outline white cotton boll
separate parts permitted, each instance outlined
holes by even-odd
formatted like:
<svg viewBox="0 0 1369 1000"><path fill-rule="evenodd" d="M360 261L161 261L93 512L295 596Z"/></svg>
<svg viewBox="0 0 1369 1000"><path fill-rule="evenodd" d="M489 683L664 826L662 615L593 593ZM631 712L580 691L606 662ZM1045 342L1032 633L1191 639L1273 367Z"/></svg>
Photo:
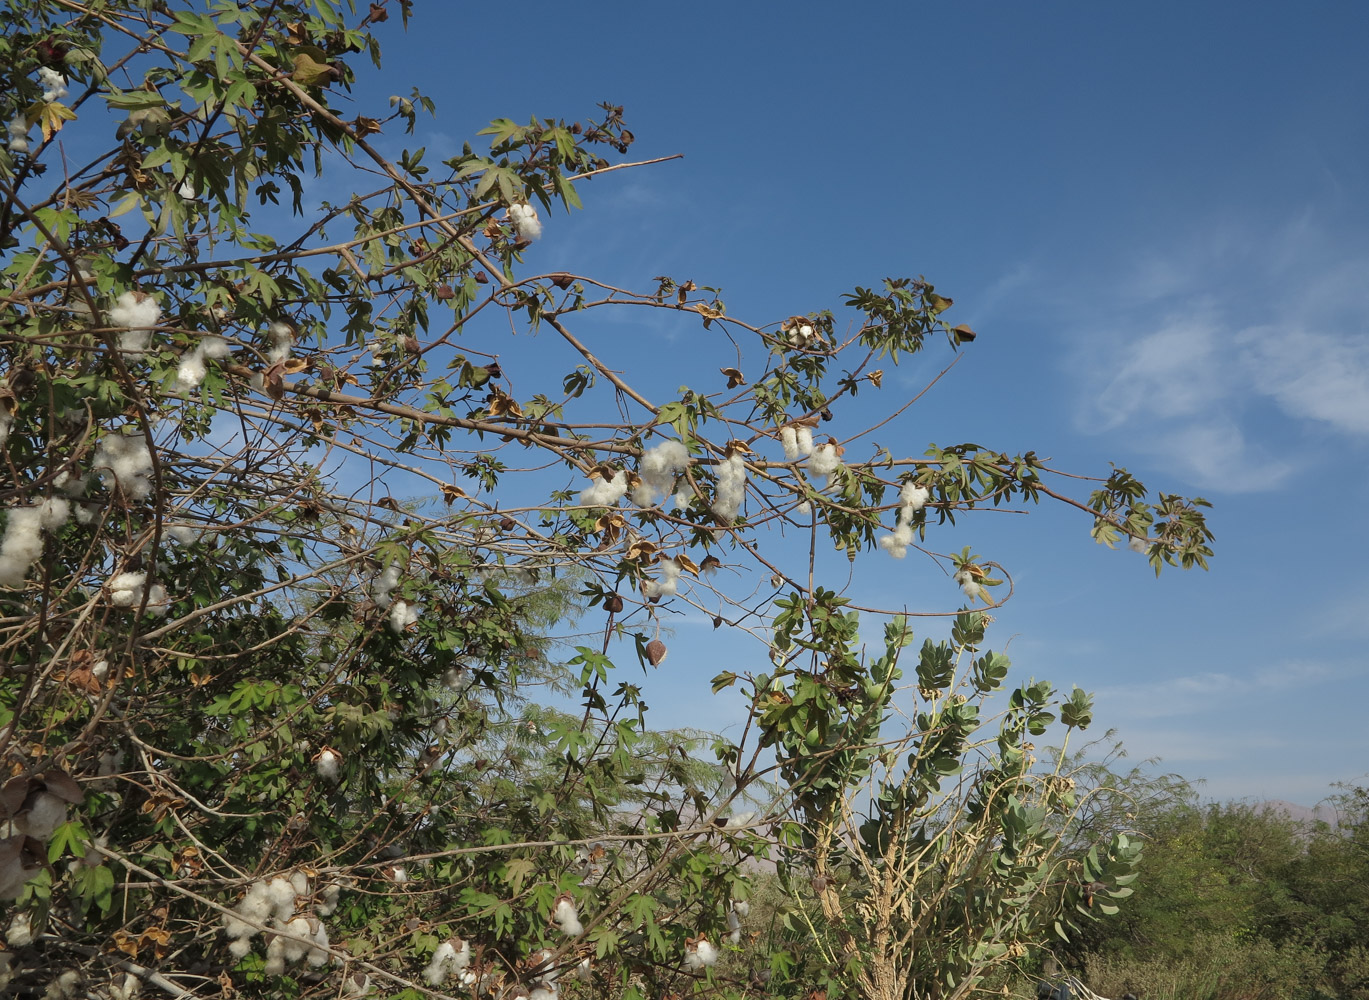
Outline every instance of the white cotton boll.
<svg viewBox="0 0 1369 1000"><path fill-rule="evenodd" d="M204 380L207 374L207 369L202 354L197 350L182 357L177 370L176 388L180 391L187 392L198 387Z"/></svg>
<svg viewBox="0 0 1369 1000"><path fill-rule="evenodd" d="M111 1000L136 1000L141 993L142 985L141 979L130 973L126 973L121 980L117 979L111 982L108 988ZM94 996L99 994L89 994Z"/></svg>
<svg viewBox="0 0 1369 1000"><path fill-rule="evenodd" d="M953 577L957 585L964 586L974 581L974 577L968 568L962 568L956 571Z"/></svg>
<svg viewBox="0 0 1369 1000"><path fill-rule="evenodd" d="M711 509L715 516L725 522L729 522L737 516L744 498L746 481L746 469L744 460L740 454L733 453L717 465L716 497Z"/></svg>
<svg viewBox="0 0 1369 1000"><path fill-rule="evenodd" d="M46 987L44 996L48 1000L74 1000L80 992L80 974L73 970L67 970L61 974Z"/></svg>
<svg viewBox="0 0 1369 1000"><path fill-rule="evenodd" d="M525 241L533 241L539 239L542 234L542 226L536 210L528 204L517 204L510 206L508 212L509 219L514 228L519 239Z"/></svg>
<svg viewBox="0 0 1369 1000"><path fill-rule="evenodd" d="M13 422L13 415L7 410L0 406L0 448L6 444Z"/></svg>
<svg viewBox="0 0 1369 1000"><path fill-rule="evenodd" d="M318 916L323 917L329 916L337 909L341 888L337 883L332 883L323 890L318 901L315 906L315 911Z"/></svg>
<svg viewBox="0 0 1369 1000"><path fill-rule="evenodd" d="M239 937L231 940L228 947L229 954L236 959L241 959L247 955L252 949L252 943L250 938L246 937Z"/></svg>
<svg viewBox="0 0 1369 1000"><path fill-rule="evenodd" d="M39 83L44 88L42 98L46 102L51 102L59 100L68 94L65 78L54 70L47 66L38 68Z"/></svg>
<svg viewBox="0 0 1369 1000"><path fill-rule="evenodd" d="M200 532L192 526L181 524L165 525L164 532L166 537L181 544L192 544L199 539Z"/></svg>
<svg viewBox="0 0 1369 1000"><path fill-rule="evenodd" d="M397 634L403 635L408 626L416 622L419 617L418 609L409 605L403 600L395 601L389 617L389 627Z"/></svg>
<svg viewBox="0 0 1369 1000"><path fill-rule="evenodd" d="M681 442L672 440L662 442L643 454L639 467L641 483L633 492L633 500L640 506L651 506L660 498L672 492L679 473L688 467L689 461L688 448Z"/></svg>
<svg viewBox="0 0 1369 1000"><path fill-rule="evenodd" d="M127 328L120 336L119 349L123 354L130 355L142 354L147 350L153 330L160 320L161 308L154 298L140 291L132 290L123 293L107 312L111 326Z"/></svg>
<svg viewBox="0 0 1369 1000"><path fill-rule="evenodd" d="M304 896L309 894L309 880L307 875L303 871L296 870L289 875L288 879L297 896Z"/></svg>
<svg viewBox="0 0 1369 1000"><path fill-rule="evenodd" d="M829 443L821 445L814 449L808 461L807 466L809 473L815 476L823 476L830 480L842 466L840 459L835 446Z"/></svg>
<svg viewBox="0 0 1369 1000"><path fill-rule="evenodd" d="M153 470L152 455L144 438L121 433L110 433L101 438L93 457L93 467L108 487L112 481L117 484L129 498L140 500L147 498L152 491L151 475Z"/></svg>
<svg viewBox="0 0 1369 1000"><path fill-rule="evenodd" d="M912 513L922 509L930 495L928 489L911 481L903 483L900 492L900 505L901 511L905 509Z"/></svg>
<svg viewBox="0 0 1369 1000"><path fill-rule="evenodd" d="M197 196L196 188L190 179L187 178L181 182L177 189L177 193L182 199L189 200L195 200Z"/></svg>
<svg viewBox="0 0 1369 1000"><path fill-rule="evenodd" d="M14 914L5 933L5 940L11 948L22 948L31 943L33 939L31 917L27 911L22 911Z"/></svg>
<svg viewBox="0 0 1369 1000"><path fill-rule="evenodd" d="M557 991L544 986L538 986L531 991L527 1000L558 1000L559 996Z"/></svg>
<svg viewBox="0 0 1369 1000"><path fill-rule="evenodd" d="M724 829L740 829L745 827L752 823L756 816L756 812L753 810L734 814L725 821Z"/></svg>
<svg viewBox="0 0 1369 1000"><path fill-rule="evenodd" d="M282 975L285 970L285 963L284 952L285 944L284 939L275 936L267 947L266 959L263 969L264 975Z"/></svg>
<svg viewBox="0 0 1369 1000"><path fill-rule="evenodd" d="M170 605L170 599L164 586L158 582L149 586L146 607L147 613L158 616L163 616L168 612Z"/></svg>
<svg viewBox="0 0 1369 1000"><path fill-rule="evenodd" d="M352 973L345 978L343 985L344 995L351 998L363 998L371 992L371 981L368 974L359 971Z"/></svg>
<svg viewBox="0 0 1369 1000"><path fill-rule="evenodd" d="M750 903L746 900L734 900L732 903L732 909L739 917L744 918L748 916L750 911Z"/></svg>
<svg viewBox="0 0 1369 1000"><path fill-rule="evenodd" d="M42 553L43 541L39 531L42 515L36 507L14 507L8 511L5 534L0 542L0 586L19 586L23 584L29 569Z"/></svg>
<svg viewBox="0 0 1369 1000"><path fill-rule="evenodd" d="M1134 536L1129 539L1128 546L1131 551L1141 554L1146 554L1149 550L1149 539L1137 536Z"/></svg>
<svg viewBox="0 0 1369 1000"><path fill-rule="evenodd" d="M583 932L583 927L578 917L578 913L573 898L564 895L558 898L553 914L553 920L560 930L568 937L579 937Z"/></svg>
<svg viewBox="0 0 1369 1000"><path fill-rule="evenodd" d="M812 428L805 426L799 426L796 431L796 442L799 455L801 457L811 454L814 448Z"/></svg>
<svg viewBox="0 0 1369 1000"><path fill-rule="evenodd" d="M575 976L580 982L588 984L592 982L592 960L587 956L578 963L575 969Z"/></svg>
<svg viewBox="0 0 1369 1000"><path fill-rule="evenodd" d="M294 962L304 958L309 949L309 945L289 938L282 937L272 940L283 940L283 947L282 954L286 962ZM296 937L308 939L312 937L311 929L307 917L300 916L293 918L284 924L282 929L285 933Z"/></svg>
<svg viewBox="0 0 1369 1000"><path fill-rule="evenodd" d="M276 918L281 923L287 922L293 918L296 905L296 890L292 883L284 877L276 877L271 880L267 887L267 894Z"/></svg>
<svg viewBox="0 0 1369 1000"><path fill-rule="evenodd" d="M806 500L799 503L795 509L796 513L805 517L811 516L813 511L812 504Z"/></svg>
<svg viewBox="0 0 1369 1000"><path fill-rule="evenodd" d="M981 596L982 592L981 585L972 581L964 583L961 587L963 594L972 601Z"/></svg>
<svg viewBox="0 0 1369 1000"><path fill-rule="evenodd" d="M796 429L789 424L780 429L781 442L785 453L785 461L794 462L800 457L798 449Z"/></svg>
<svg viewBox="0 0 1369 1000"><path fill-rule="evenodd" d="M27 135L31 127L24 115L20 114L10 120L7 125L7 130L9 138L23 138Z"/></svg>
<svg viewBox="0 0 1369 1000"><path fill-rule="evenodd" d="M306 957L306 961L309 966L316 968L326 964L330 957L327 950L331 944L326 929L321 922L316 922L312 935L312 945Z"/></svg>
<svg viewBox="0 0 1369 1000"><path fill-rule="evenodd" d="M231 346L225 338L218 335L211 334L203 337L200 342L198 350L205 358L216 360L225 359L231 357Z"/></svg>
<svg viewBox="0 0 1369 1000"><path fill-rule="evenodd" d="M319 753L316 763L317 772L320 777L335 784L339 781L339 767L341 760L340 756L331 749L326 748Z"/></svg>
<svg viewBox="0 0 1369 1000"><path fill-rule="evenodd" d="M627 480L625 471L621 470L615 474L611 480L595 479L590 487L581 492L579 501L582 506L614 506L627 491Z"/></svg>
<svg viewBox="0 0 1369 1000"><path fill-rule="evenodd" d="M705 938L701 938L698 944L697 953L701 962L704 967L710 967L716 964L719 956L717 948L709 941Z"/></svg>
<svg viewBox="0 0 1369 1000"><path fill-rule="evenodd" d="M449 973L449 966L453 965L455 960L455 949L450 941L441 943L434 953L430 962L423 972L424 978L430 986L438 987L445 981Z"/></svg>
<svg viewBox="0 0 1369 1000"><path fill-rule="evenodd" d="M729 940L734 945L739 944L741 936L741 924L739 915L733 910L730 910L727 915L727 923L729 931Z"/></svg>
<svg viewBox="0 0 1369 1000"><path fill-rule="evenodd" d="M30 149L29 141L25 138L13 137L8 140L8 148L11 152L20 153L28 153Z"/></svg>
<svg viewBox="0 0 1369 1000"><path fill-rule="evenodd" d="M146 580L146 572L123 572L112 577L106 584L106 588L109 592L111 604L117 607L127 607L136 606L140 601L145 588Z"/></svg>
<svg viewBox="0 0 1369 1000"><path fill-rule="evenodd" d="M60 824L65 823L67 816L67 802L45 791L34 797L27 811L15 819L14 824L16 831L45 842Z"/></svg>
<svg viewBox="0 0 1369 1000"><path fill-rule="evenodd" d="M452 667L445 671L442 680L443 685L450 690L460 692L465 690L467 686L466 672L463 668L457 667Z"/></svg>
<svg viewBox="0 0 1369 1000"><path fill-rule="evenodd" d="M384 605L389 603L391 593L398 584L401 572L400 566L396 563L391 563L380 573L373 580L370 586L371 597L377 604Z"/></svg>
<svg viewBox="0 0 1369 1000"><path fill-rule="evenodd" d="M289 358L294 341L295 329L286 323L278 321L270 324L268 331L273 346L268 352L267 356L270 363L275 364L284 362Z"/></svg>
<svg viewBox="0 0 1369 1000"><path fill-rule="evenodd" d="M906 556L908 546L913 542L913 530L910 524L900 523L891 534L882 536L879 540L879 544L895 558L901 559Z"/></svg>

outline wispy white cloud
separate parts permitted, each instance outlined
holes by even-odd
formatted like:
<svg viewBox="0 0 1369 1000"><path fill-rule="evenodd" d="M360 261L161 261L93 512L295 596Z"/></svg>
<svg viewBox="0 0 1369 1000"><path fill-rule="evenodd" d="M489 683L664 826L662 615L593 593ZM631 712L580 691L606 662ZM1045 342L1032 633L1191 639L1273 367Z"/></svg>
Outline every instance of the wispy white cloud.
<svg viewBox="0 0 1369 1000"><path fill-rule="evenodd" d="M1121 434L1202 489L1236 492L1263 489L1285 480L1300 467L1271 441L1270 428L1296 432L1302 424L1328 429L1353 439L1369 440L1369 256L1337 253L1310 216L1304 214L1286 225L1262 234L1245 227L1212 226L1168 255L1152 250L1139 254L1124 279L1099 295L1094 308L1111 299L1113 313L1104 323L1085 313L1072 366L1084 358L1076 422L1085 432Z"/></svg>

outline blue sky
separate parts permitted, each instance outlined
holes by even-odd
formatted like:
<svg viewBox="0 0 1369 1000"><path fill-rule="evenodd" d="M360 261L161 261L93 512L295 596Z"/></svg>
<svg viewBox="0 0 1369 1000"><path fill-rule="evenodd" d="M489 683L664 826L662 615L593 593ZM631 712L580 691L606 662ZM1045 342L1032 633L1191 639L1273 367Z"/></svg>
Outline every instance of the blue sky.
<svg viewBox="0 0 1369 1000"><path fill-rule="evenodd" d="M952 316L982 334L952 375L921 402L899 433L904 453L919 454L928 442L975 441L1008 451L1034 449L1073 471L1101 474L1116 460L1154 487L1211 498L1218 553L1210 573L1152 575L1138 556L1094 547L1081 517L1056 510L975 519L955 537L1013 568L1018 592L995 626L1018 671L1097 691L1096 729L1115 727L1134 759L1155 755L1214 797L1282 798L1309 804L1369 771L1369 737L1361 706L1369 700L1366 443L1369 439L1369 60L1369 7L1353 4L1062 4L710 4L421 4L406 36L395 19L380 27L387 66L356 91L421 89L438 103L437 120L421 120L416 143L448 156L493 117L587 117L601 99L625 105L637 159L681 153L685 158L583 184L586 213L548 219L546 237L526 255L534 270L572 270L629 287L648 287L657 273L723 286L730 312L760 323L840 304L841 293L889 275L925 275L957 302ZM687 616L677 625L671 658L649 688L658 724L730 725L738 711L708 694L707 681L727 658L757 656ZM592 328L595 350L630 363L693 361L698 327L646 319ZM911 559L897 565L877 552L858 563L853 593L906 592L909 606L939 601L948 583ZM900 383L918 386L940 352Z"/></svg>

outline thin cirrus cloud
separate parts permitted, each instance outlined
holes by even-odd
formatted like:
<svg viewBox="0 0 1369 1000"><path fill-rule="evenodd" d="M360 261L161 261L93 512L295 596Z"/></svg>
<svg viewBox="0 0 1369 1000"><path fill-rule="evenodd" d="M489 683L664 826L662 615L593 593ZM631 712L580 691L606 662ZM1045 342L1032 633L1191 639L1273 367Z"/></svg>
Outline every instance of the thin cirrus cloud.
<svg viewBox="0 0 1369 1000"><path fill-rule="evenodd" d="M1229 242L1224 252L1182 255L1184 268L1171 268L1172 281L1146 282L1154 294L1132 297L1129 314L1090 339L1091 360L1077 412L1077 424L1088 433L1123 433L1200 488L1239 492L1264 489L1284 481L1299 469L1273 441L1298 429L1329 430L1357 440L1369 435L1369 259L1330 259L1325 249L1305 264L1288 269L1287 255L1274 249L1266 261L1253 260L1248 246L1233 267ZM1129 298L1120 290L1113 301ZM1182 281L1172 272L1187 271Z"/></svg>

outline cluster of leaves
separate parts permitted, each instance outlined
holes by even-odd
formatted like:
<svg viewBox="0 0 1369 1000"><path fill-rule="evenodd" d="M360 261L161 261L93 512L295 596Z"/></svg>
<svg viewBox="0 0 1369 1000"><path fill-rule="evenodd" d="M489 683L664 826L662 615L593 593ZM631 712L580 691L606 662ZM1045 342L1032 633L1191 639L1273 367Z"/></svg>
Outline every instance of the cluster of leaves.
<svg viewBox="0 0 1369 1000"><path fill-rule="evenodd" d="M1162 494L1155 538L1145 488L1117 471L1088 505L1050 487L1056 473L1036 458L965 444L896 457L860 435L824 443L823 463L777 456L781 427L839 427L860 391L881 391L882 370L941 334L958 351L976 336L942 317L952 303L919 278L851 294L855 330L845 342L825 309L756 327L728 315L718 289L665 277L640 294L577 275L529 273L528 206L578 208L577 181L612 168L634 140L617 105L584 122L496 120L487 150L429 164L424 148L384 151L434 106L424 96L355 95L373 114L340 115L358 54L379 62L378 28L410 3L378 0L360 18L332 0L187 3L43 0L0 10L0 107L14 140L0 154L0 465L0 759L12 779L0 881L14 898L0 970L24 991L128 996L127 976L179 998L228 988L268 996L556 989L546 972L590 963L596 983L629 999L695 985L728 993L805 992L813 983L878 997L965 994L994 966L1091 910L1079 894L1096 881L1120 898L1132 854L1124 841L1068 858L1062 833L1078 804L1059 768L1043 776L1028 741L1054 723L1088 725L1088 699L1036 682L1006 692L1007 659L978 651L987 618L952 607L952 643L923 645L915 685L900 685L907 622L890 619L883 655L866 663L848 599L816 583L817 557L773 546L760 529L769 522L807 523L855 560L876 546L891 492L912 481L928 493L909 521L927 557L994 595L991 562L925 548L959 516L980 507L1053 497L1092 515L1098 539L1145 538L1154 562L1202 563L1208 534L1198 505ZM749 743L650 730L642 687L618 678L610 653L656 667L666 655L659 622L673 607L698 607L746 641L759 587L777 615L752 652L771 666L718 679L748 688ZM717 384L674 394L593 353L574 329L589 311L646 308L696 322L730 355ZM262 953L274 926L238 907L259 882L294 878L300 916L325 923L324 962L273 971ZM820 917L742 949L735 918L749 891L748 863L769 856L780 866L796 914L816 898ZM641 483L662 439L684 448L673 506L579 496L586 484ZM610 616L602 637L556 665L577 590ZM418 972L453 934L474 945L469 985ZM356 192L344 204L306 204L307 181L323 175ZM74 778L79 802L44 800L44 775ZM536 359L517 350L502 329L541 331ZM725 818L748 795L766 805L755 823ZM741 582L735 593L701 574L725 561ZM250 932L246 954L229 952L225 918ZM553 918L567 896L583 918L577 934ZM921 705L901 730L897 697L914 689ZM580 707L539 708L532 695L549 689ZM702 948L737 943L716 970ZM838 959L817 970L808 939Z"/></svg>

